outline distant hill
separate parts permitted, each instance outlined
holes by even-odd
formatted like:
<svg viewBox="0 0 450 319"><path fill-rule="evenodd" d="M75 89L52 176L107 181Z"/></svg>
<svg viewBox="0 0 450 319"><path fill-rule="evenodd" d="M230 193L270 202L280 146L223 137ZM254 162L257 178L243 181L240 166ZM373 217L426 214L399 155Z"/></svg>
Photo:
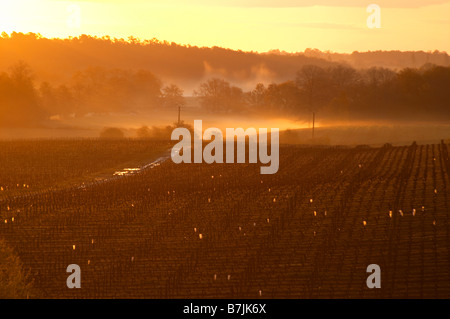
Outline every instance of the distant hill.
<svg viewBox="0 0 450 319"><path fill-rule="evenodd" d="M213 76L220 77L245 89L251 89L257 82L267 83L284 81L293 78L300 67L306 64L316 64L322 66L327 66L338 63L345 63L357 68L366 68L377 66L399 69L407 67L419 67L427 63L446 66L450 66L450 56L445 52L411 52L391 51L355 52L348 54L322 52L316 49L309 49L295 54L277 51L262 53L238 51L216 47L211 48L191 46L184 46L155 39L142 41L134 38L125 39L100 38L83 35L79 37L67 39L48 39L32 33L13 33L9 35L4 32L0 38L0 71L5 71L18 60L22 60L29 64L35 73L36 80L54 83L65 83L78 71L94 66L133 70L144 69L149 70L165 82L172 82L184 88L187 94L197 87L199 83Z"/></svg>

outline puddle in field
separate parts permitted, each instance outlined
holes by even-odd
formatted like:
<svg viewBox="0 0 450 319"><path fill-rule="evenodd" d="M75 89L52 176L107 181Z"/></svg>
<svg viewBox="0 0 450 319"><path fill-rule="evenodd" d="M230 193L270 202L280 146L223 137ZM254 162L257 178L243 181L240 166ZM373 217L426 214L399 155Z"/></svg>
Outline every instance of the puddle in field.
<svg viewBox="0 0 450 319"><path fill-rule="evenodd" d="M121 170L114 172L113 176L122 176L135 174L141 172L142 170L149 169L159 166L168 159L170 158L170 155L166 155L158 158L154 161L150 163L144 165L140 167L130 168L125 168Z"/></svg>
<svg viewBox="0 0 450 319"><path fill-rule="evenodd" d="M157 167L169 157L161 157L159 158L153 162L145 165L141 167L133 168L125 168L122 170L114 172L113 176L121 176L135 174L145 169Z"/></svg>
<svg viewBox="0 0 450 319"><path fill-rule="evenodd" d="M168 159L170 158L170 150L165 153L165 155L158 158L152 162L139 167L130 167L115 171L112 175L101 176L97 176L92 183L83 183L79 186L77 188L81 189L85 189L89 186L95 184L103 183L119 178L126 176L137 174L144 170L153 168L159 166Z"/></svg>
<svg viewBox="0 0 450 319"><path fill-rule="evenodd" d="M124 168L124 169L120 171L116 171L113 175L117 175L121 176L135 173L140 171L142 169L138 168Z"/></svg>

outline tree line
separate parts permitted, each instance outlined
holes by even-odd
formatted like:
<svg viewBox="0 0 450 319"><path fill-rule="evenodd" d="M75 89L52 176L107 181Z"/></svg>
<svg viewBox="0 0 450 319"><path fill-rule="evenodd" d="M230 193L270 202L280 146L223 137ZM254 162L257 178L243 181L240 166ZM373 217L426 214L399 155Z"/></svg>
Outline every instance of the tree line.
<svg viewBox="0 0 450 319"><path fill-rule="evenodd" d="M31 64L39 79L53 83L66 83L78 71L93 66L108 68L112 66L125 70L136 70L141 69L150 70L164 81L176 83L190 91L194 89L206 78L217 76L233 83L238 83L247 90L255 83L283 82L295 77L295 73L304 65L313 64L325 67L345 63L357 69L374 67L374 66L400 70L406 67L419 67L427 63L445 66L450 66L450 57L446 52L402 51L379 51L340 53L325 51L309 48L301 52L290 53L277 50L262 53L241 51L217 47L200 47L189 45L181 45L173 42L161 41L157 39L140 39L133 37L126 39L118 39L107 36L99 37L84 35L62 39L48 39L38 34L14 32L10 34L3 32L0 36L0 70L6 70L12 61L23 60Z"/></svg>
<svg viewBox="0 0 450 319"><path fill-rule="evenodd" d="M11 66L7 72L0 73L0 125L4 127L29 126L35 126L52 119L58 119L66 117L82 117L92 113L113 113L138 112L150 108L169 106L177 106L182 99L183 90L173 85L163 87L161 80L148 70L138 70L134 71L117 69L109 69L98 67L92 67L75 73L67 84L54 85L46 81L37 83L32 70L25 62L21 61Z"/></svg>
<svg viewBox="0 0 450 319"><path fill-rule="evenodd" d="M257 83L253 89L245 91L241 88L221 78L211 78L205 81L194 91L194 95L203 111L215 114L232 114L278 116L296 119L308 118L316 113L322 118L341 120L415 120L448 120L450 116L448 108L450 104L450 68L428 64L420 68L406 68L399 71L378 67L358 70L343 64L324 67L319 65L309 64L301 67L296 73L295 78L284 82L267 84ZM81 117L91 113L107 113L140 112L150 109L184 107L186 100L183 90L175 84L166 85L154 74L147 70L129 70L92 67L75 73L68 83L56 85L46 82L37 83L32 70L25 62L18 62L10 67L8 71L0 73L0 126L20 126L37 125L51 118L66 117Z"/></svg>
<svg viewBox="0 0 450 319"><path fill-rule="evenodd" d="M372 120L376 119L385 120L438 120L450 119L449 107L450 103L450 67L426 65L420 68L406 68L397 72L386 68L376 67L358 70L346 65L342 64L337 66L323 67L316 65L305 65L299 69L294 79L287 81L265 85L261 83L256 84L253 90L245 92L238 87L234 86L222 79L217 78L211 79L201 85L195 93L199 98L204 109L216 113L233 113L240 112L261 113L269 115L278 115L298 119L303 118L309 114L320 113L322 117L338 120Z"/></svg>

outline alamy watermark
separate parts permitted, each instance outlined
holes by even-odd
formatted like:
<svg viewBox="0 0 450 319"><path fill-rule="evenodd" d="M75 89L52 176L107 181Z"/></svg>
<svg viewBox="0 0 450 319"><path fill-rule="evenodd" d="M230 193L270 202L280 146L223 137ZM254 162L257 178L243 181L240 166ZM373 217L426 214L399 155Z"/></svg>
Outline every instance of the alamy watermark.
<svg viewBox="0 0 450 319"><path fill-rule="evenodd" d="M366 281L366 283L367 287L371 289L374 288L381 288L381 270L379 265L375 264L371 264L366 268L367 273L371 273L368 277Z"/></svg>
<svg viewBox="0 0 450 319"><path fill-rule="evenodd" d="M67 272L72 274L67 277L66 283L67 287L71 289L74 288L81 288L81 270L79 265L75 264L72 264L67 267L66 272Z"/></svg>
<svg viewBox="0 0 450 319"><path fill-rule="evenodd" d="M376 4L371 4L366 8L366 12L371 13L368 17L366 23L367 23L367 27L371 29L377 28L381 28L381 8Z"/></svg>
<svg viewBox="0 0 450 319"><path fill-rule="evenodd" d="M279 165L279 128L272 128L270 134L270 156L268 153L268 132L267 128L260 128L258 132L253 128L249 128L245 130L241 128L226 128L226 163L234 163L235 159L235 143L237 146L237 153L236 155L237 163L245 163L246 157L246 137L249 141L248 146L249 151L248 158L250 163L257 163L259 153L259 163L271 165L260 167L260 174L274 174L278 171ZM193 140L194 163L224 163L224 158L223 153L224 143L222 131L217 128L209 128L202 132L202 120L194 120L194 142ZM180 163L192 163L191 140L192 142L191 132L186 128L179 127L174 129L171 135L171 140L178 140L182 138L172 149L171 154L172 161L177 164ZM203 150L203 141L210 141Z"/></svg>
<svg viewBox="0 0 450 319"><path fill-rule="evenodd" d="M66 21L67 27L73 29L77 29L81 28L81 7L77 4L69 4L66 9L69 16L68 16Z"/></svg>

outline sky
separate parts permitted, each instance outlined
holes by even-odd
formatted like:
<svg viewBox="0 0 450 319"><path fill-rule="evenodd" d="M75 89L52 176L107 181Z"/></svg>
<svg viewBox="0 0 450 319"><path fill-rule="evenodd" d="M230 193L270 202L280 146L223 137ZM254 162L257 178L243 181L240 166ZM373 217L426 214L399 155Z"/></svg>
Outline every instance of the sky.
<svg viewBox="0 0 450 319"><path fill-rule="evenodd" d="M132 0L125 1L113 0L70 1L53 0L0 0L0 32L34 32L50 38L57 37L62 38L84 34L122 38L133 36L143 40L155 38L177 43L211 47L218 46L238 50L264 52L276 49L289 52L298 52L310 48L346 53L373 50L397 50L450 51L450 0L320 0L316 1L300 0ZM376 9L367 10L370 4L377 4Z"/></svg>

